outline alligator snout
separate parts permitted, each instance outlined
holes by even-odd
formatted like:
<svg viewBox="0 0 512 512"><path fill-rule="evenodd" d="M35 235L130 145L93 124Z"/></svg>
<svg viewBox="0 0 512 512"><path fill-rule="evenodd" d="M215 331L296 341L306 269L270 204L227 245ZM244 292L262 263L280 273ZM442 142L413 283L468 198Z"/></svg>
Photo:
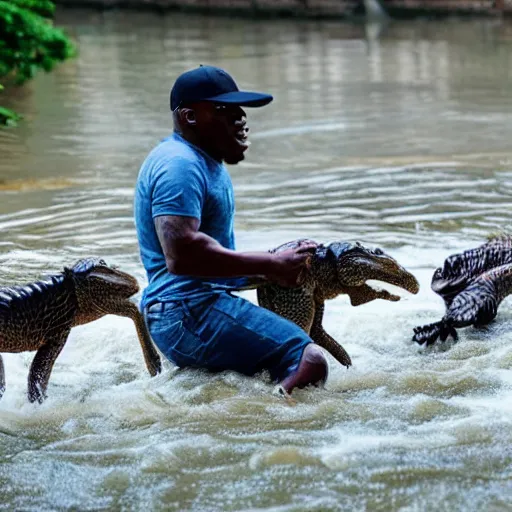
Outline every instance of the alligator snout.
<svg viewBox="0 0 512 512"><path fill-rule="evenodd" d="M413 294L417 294L420 288L419 283L415 277L415 276L406 270L402 268L401 271L397 274L397 278L395 283L393 283L391 277L389 281L391 285L392 284L400 287Z"/></svg>

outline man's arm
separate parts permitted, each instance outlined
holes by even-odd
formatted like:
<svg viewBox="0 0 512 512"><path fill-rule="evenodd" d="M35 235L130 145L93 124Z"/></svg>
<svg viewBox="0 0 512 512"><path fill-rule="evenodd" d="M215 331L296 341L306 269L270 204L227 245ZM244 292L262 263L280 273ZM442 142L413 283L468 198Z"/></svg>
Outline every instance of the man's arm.
<svg viewBox="0 0 512 512"><path fill-rule="evenodd" d="M309 243L305 243L296 249L292 249L273 254L266 252L237 252L225 248L214 239L199 231L200 220L192 217L176 216L164 216L155 217L154 221L157 234L163 250L169 272L180 275L187 275L199 277L222 277L263 276L284 286L296 286L301 272L307 265L311 254L315 246Z"/></svg>

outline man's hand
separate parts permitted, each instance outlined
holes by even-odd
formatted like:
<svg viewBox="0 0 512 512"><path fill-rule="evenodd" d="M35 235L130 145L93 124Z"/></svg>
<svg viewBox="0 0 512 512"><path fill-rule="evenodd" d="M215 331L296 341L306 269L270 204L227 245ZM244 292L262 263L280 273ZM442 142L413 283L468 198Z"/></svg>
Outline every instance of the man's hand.
<svg viewBox="0 0 512 512"><path fill-rule="evenodd" d="M303 242L296 248L287 250L273 254L275 268L271 273L266 276L269 280L285 287L291 287L300 286L303 275L309 267L312 256L316 250L317 244L312 242Z"/></svg>

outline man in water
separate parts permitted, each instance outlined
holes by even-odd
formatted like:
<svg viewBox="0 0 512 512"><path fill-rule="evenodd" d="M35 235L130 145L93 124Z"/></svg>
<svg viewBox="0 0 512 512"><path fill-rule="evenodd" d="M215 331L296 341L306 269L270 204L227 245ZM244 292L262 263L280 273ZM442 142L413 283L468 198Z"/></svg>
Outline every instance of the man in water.
<svg viewBox="0 0 512 512"><path fill-rule="evenodd" d="M233 78L223 70L212 66L202 66L179 75L171 90L170 103L175 131L153 149L142 164L135 191L135 219L142 261L150 284L144 291L141 306L153 339L163 354L179 367L205 368L211 371L234 370L249 376L266 369L283 392L290 394L293 388L326 382L328 368L325 356L304 331L293 323L230 292L239 286L244 277L261 276L285 286L296 286L314 247L310 244L274 254L267 252L236 252L234 240L234 199L232 183L224 163L238 164L249 146L246 114L242 107L263 107L272 101L272 95L239 90Z"/></svg>

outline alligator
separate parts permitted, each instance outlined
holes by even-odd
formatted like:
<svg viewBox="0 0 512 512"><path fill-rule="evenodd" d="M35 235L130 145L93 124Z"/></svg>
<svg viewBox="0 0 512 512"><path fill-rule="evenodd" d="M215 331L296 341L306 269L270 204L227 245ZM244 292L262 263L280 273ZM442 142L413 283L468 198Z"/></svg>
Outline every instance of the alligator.
<svg viewBox="0 0 512 512"><path fill-rule="evenodd" d="M87 258L78 261L70 268L65 267L61 273L49 276L45 279L21 286L0 287L0 352L17 353L27 351L37 351L30 367L28 381L28 401L42 403L46 397L46 391L53 365L64 346L73 327L91 322L109 314L131 318L134 322L142 349L146 367L152 377L161 372L161 361L151 339L142 316L135 304L128 299L139 291L137 280L132 276L106 264L103 259ZM5 378L3 361L0 354L0 398L5 390Z"/></svg>
<svg viewBox="0 0 512 512"><path fill-rule="evenodd" d="M420 344L433 345L439 338L443 343L451 336L455 342L459 338L456 329L473 325L477 327L483 326L491 322L496 316L499 304L512 292L512 236L506 235L499 235L492 238L480 246L451 256L446 259L442 268L437 268L432 276L431 289L445 301L446 313L440 321L414 328L413 340Z"/></svg>
<svg viewBox="0 0 512 512"><path fill-rule="evenodd" d="M399 301L400 297L385 290L377 290L366 284L366 280L378 280L397 286L415 294L419 291L419 284L415 277L401 266L397 261L378 248L370 249L357 242L333 242L327 245L318 244L312 253L308 268L299 279L299 287L288 288L272 283L263 283L256 286L258 304L294 322L307 332L315 343L327 350L336 360L346 367L351 365L351 358L342 346L324 330L322 324L325 301L343 294L348 295L352 306L358 306L377 299L392 301ZM311 240L298 239L279 246L269 251L273 253L300 246L304 242L317 243Z"/></svg>

